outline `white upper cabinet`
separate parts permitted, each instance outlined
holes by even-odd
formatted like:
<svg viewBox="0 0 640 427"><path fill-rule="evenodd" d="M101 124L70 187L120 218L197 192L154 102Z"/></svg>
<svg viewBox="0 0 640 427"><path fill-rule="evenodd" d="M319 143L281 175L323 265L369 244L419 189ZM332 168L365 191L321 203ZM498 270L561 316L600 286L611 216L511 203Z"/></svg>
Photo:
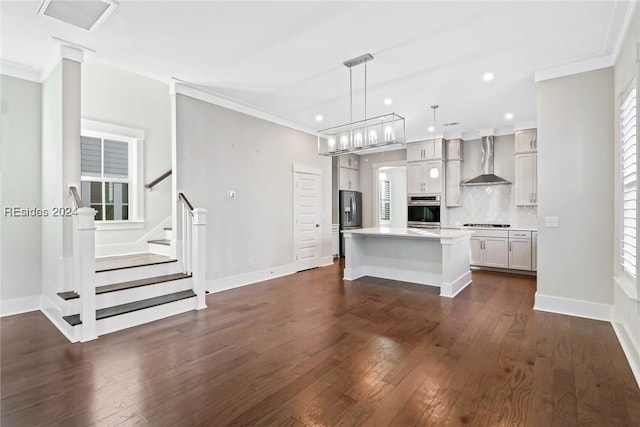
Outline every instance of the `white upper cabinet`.
<svg viewBox="0 0 640 427"><path fill-rule="evenodd" d="M461 189L460 185L461 181L461 161L457 160L458 161L446 161L446 181L445 204L449 207L461 206L461 202L460 197L461 193Z"/></svg>
<svg viewBox="0 0 640 427"><path fill-rule="evenodd" d="M444 140L440 138L432 139L407 144L407 161L414 161L437 160L443 158L443 150Z"/></svg>
<svg viewBox="0 0 640 427"><path fill-rule="evenodd" d="M354 169L359 169L359 156L355 154L344 154L339 156L339 160L338 165L340 167L342 167Z"/></svg>
<svg viewBox="0 0 640 427"><path fill-rule="evenodd" d="M447 160L462 160L462 139L451 139L446 142L446 156Z"/></svg>
<svg viewBox="0 0 640 427"><path fill-rule="evenodd" d="M515 153L528 153L537 150L537 129L528 129L530 130L517 131L515 134Z"/></svg>
<svg viewBox="0 0 640 427"><path fill-rule="evenodd" d="M533 206L537 205L537 153L530 153L526 154L515 154L515 204L519 206Z"/></svg>
<svg viewBox="0 0 640 427"><path fill-rule="evenodd" d="M339 189L342 190L360 191L359 172L358 170L343 167L339 167Z"/></svg>
<svg viewBox="0 0 640 427"><path fill-rule="evenodd" d="M407 166L407 190L408 194L441 194L443 185L443 161L430 161L428 162L412 163Z"/></svg>

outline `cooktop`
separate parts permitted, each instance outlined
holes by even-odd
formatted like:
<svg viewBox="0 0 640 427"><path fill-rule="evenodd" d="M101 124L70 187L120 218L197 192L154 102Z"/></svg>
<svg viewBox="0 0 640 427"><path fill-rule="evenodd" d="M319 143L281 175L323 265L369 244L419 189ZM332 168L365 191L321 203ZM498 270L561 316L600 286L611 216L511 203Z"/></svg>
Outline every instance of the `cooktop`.
<svg viewBox="0 0 640 427"><path fill-rule="evenodd" d="M485 224L470 223L466 224L463 224L464 227L473 227L492 228L509 228L511 224Z"/></svg>

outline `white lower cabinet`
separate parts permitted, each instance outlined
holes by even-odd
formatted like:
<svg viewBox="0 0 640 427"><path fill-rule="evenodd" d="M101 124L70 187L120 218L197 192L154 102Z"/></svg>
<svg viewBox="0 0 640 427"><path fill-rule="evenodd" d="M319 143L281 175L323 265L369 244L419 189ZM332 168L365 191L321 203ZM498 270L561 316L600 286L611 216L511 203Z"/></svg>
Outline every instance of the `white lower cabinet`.
<svg viewBox="0 0 640 427"><path fill-rule="evenodd" d="M471 265L477 266L529 271L536 270L536 260L537 232L533 232L528 230L510 230L480 229L475 231L471 239Z"/></svg>
<svg viewBox="0 0 640 427"><path fill-rule="evenodd" d="M508 235L507 231L497 230L477 230L471 238L471 265L499 268L508 268L509 263L508 244Z"/></svg>
<svg viewBox="0 0 640 427"><path fill-rule="evenodd" d="M525 231L509 230L509 268L514 269L530 271L532 270L532 256L531 233L530 231Z"/></svg>

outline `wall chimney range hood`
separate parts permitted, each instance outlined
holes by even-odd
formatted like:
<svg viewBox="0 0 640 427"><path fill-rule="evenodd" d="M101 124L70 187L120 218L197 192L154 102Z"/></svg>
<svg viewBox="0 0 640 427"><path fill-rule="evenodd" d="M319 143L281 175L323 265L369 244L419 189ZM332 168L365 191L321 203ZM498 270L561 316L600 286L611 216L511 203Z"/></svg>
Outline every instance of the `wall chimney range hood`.
<svg viewBox="0 0 640 427"><path fill-rule="evenodd" d="M494 136L487 136L482 137L481 146L481 166L482 174L473 178L463 182L461 185L469 186L478 185L491 185L510 184L512 183L494 174Z"/></svg>

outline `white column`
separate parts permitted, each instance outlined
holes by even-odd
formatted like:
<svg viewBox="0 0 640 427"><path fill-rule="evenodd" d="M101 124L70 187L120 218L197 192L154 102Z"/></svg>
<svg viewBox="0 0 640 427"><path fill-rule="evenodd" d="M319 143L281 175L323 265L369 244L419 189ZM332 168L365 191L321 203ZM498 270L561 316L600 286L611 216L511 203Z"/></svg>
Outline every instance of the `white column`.
<svg viewBox="0 0 640 427"><path fill-rule="evenodd" d="M96 212L93 208L79 208L75 221L76 223L75 232L77 236L75 240L74 257L80 285L79 289L81 308L82 333L80 339L81 342L89 341L97 338L96 331L96 305L95 282L95 216Z"/></svg>
<svg viewBox="0 0 640 427"><path fill-rule="evenodd" d="M198 310L206 308L205 290L206 270L206 215L208 211L202 208L195 208L193 212L191 239L192 246L191 255L191 264L193 287L196 294Z"/></svg>

